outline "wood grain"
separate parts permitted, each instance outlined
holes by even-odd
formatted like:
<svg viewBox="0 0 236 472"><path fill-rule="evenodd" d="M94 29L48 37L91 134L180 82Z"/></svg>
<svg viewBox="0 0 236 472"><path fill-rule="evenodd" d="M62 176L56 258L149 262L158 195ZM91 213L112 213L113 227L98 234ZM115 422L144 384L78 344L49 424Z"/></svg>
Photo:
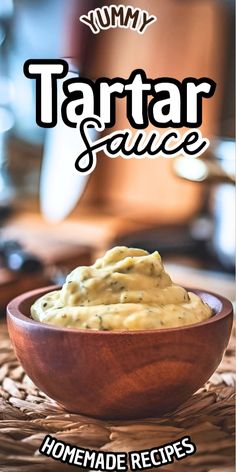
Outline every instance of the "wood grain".
<svg viewBox="0 0 236 472"><path fill-rule="evenodd" d="M50 434L65 441L70 437L70 441L78 446L94 449L116 452L121 451L144 450L147 444L152 448L163 444L165 438L169 440L177 440L189 433L196 443L197 453L183 461L164 467L166 471L187 472L191 469L195 472L234 472L234 412L235 408L233 383L235 383L235 363L234 359L235 329L225 355L217 371L211 378L208 383L172 414L159 417L133 421L116 421L110 422L97 420L76 414L65 412L33 384L20 366L13 353L5 323L1 322L0 327L0 386L2 398L0 400L0 470L8 472L45 472L70 471L75 469L70 466L60 466L59 462L43 456L38 453L38 449L46 434ZM24 397L20 400L12 395L10 391L3 389L2 384L4 376L12 378Z"/></svg>
<svg viewBox="0 0 236 472"><path fill-rule="evenodd" d="M52 289L48 287L27 293L13 300L8 306L8 321L9 333L18 358L26 372L36 385L50 397L55 400L67 410L99 418L128 419L160 415L175 408L186 400L209 379L219 364L229 339L232 323L232 304L223 297L195 290L215 311L215 315L207 321L186 327L162 330L106 332L87 330L65 329L33 321L29 318L30 306L37 297Z"/></svg>

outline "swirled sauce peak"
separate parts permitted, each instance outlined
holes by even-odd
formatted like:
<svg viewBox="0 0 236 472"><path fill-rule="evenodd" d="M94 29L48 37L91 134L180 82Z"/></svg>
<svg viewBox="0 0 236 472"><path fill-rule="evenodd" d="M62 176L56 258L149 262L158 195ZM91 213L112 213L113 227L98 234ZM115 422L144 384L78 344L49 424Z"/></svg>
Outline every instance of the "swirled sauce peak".
<svg viewBox="0 0 236 472"><path fill-rule="evenodd" d="M157 251L151 254L141 249L122 247L114 247L92 265L79 267L72 271L67 277L62 289L47 294L38 299L31 308L32 318L42 322L67 327L103 330L125 330L156 329L183 326L203 321L212 315L210 307L206 304L195 294L189 293L183 288L173 283L169 275L165 272L161 258Z"/></svg>

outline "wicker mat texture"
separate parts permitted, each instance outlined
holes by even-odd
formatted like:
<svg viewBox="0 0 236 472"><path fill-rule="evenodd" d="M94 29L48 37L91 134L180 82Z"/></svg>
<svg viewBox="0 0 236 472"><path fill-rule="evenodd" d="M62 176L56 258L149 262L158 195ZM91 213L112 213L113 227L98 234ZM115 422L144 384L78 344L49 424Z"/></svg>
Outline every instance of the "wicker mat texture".
<svg viewBox="0 0 236 472"><path fill-rule="evenodd" d="M40 391L35 386L26 375L16 359L9 340L5 323L1 323L0 328L0 471L13 472L48 472L80 470L79 467L66 465L40 454L37 450L46 434L50 434L69 443L86 448L108 451L121 452L151 448L179 439L186 435L190 435L197 447L196 454L168 466L162 468L163 472L175 471L180 472L189 472L190 468L196 472L234 472L234 393L235 389L234 356L235 329L223 360L217 371L207 384L172 414L159 418L154 418L129 422L121 421L108 422L95 420L75 414L70 414L64 411Z"/></svg>

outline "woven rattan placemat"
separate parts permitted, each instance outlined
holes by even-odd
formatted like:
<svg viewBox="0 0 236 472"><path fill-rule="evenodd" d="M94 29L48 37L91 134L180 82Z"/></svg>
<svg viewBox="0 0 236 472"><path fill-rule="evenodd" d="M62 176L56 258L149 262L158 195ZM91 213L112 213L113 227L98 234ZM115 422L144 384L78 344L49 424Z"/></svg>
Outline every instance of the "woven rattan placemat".
<svg viewBox="0 0 236 472"><path fill-rule="evenodd" d="M234 472L234 388L235 382L234 365L234 353L235 331L233 334L224 358L217 371L203 388L174 413L158 418L128 422L112 422L98 421L75 414L70 414L64 411L35 387L26 375L16 359L9 340L5 323L1 323L0 329L0 471L13 472L43 472L80 470L79 467L67 466L59 462L41 455L37 450L46 434L50 434L56 437L79 447L109 451L122 452L152 448L181 438L186 435L191 436L197 447L197 453L181 461L162 468L164 472L174 471L181 472L189 472L190 468L197 472Z"/></svg>

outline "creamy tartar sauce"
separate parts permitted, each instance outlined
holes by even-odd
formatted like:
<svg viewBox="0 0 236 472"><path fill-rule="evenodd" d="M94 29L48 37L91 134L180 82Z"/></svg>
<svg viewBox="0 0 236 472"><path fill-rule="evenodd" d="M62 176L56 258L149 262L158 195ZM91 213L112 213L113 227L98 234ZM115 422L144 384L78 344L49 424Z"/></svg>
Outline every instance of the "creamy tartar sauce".
<svg viewBox="0 0 236 472"><path fill-rule="evenodd" d="M165 272L160 255L157 251L151 254L141 249L122 247L114 247L92 265L79 267L72 271L67 277L62 289L51 292L38 299L31 307L32 318L41 322L63 327L80 328L98 330L138 330L159 329L177 327L198 323L211 317L212 312L209 306L198 296L173 283L169 275Z"/></svg>

